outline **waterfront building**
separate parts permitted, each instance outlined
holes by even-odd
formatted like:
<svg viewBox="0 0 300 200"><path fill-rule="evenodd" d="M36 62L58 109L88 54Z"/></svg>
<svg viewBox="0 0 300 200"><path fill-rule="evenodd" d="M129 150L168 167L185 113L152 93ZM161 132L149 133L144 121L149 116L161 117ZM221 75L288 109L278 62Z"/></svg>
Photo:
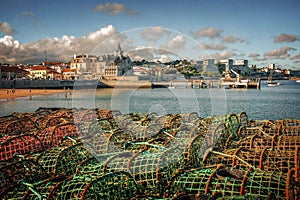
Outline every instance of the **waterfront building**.
<svg viewBox="0 0 300 200"><path fill-rule="evenodd" d="M0 64L0 78L4 80L20 79L24 79L28 78L29 72L20 68L16 66L1 66Z"/></svg>
<svg viewBox="0 0 300 200"><path fill-rule="evenodd" d="M273 63L269 63L267 66L268 71L276 70L275 69L275 64Z"/></svg>
<svg viewBox="0 0 300 200"><path fill-rule="evenodd" d="M236 59L238 60L234 60L233 65L231 69L238 73L239 74L243 76L249 76L254 73L254 70L248 66L248 60L242 59Z"/></svg>
<svg viewBox="0 0 300 200"><path fill-rule="evenodd" d="M62 74L54 70L51 70L51 71L47 73L47 79L54 80L62 80L63 77Z"/></svg>
<svg viewBox="0 0 300 200"><path fill-rule="evenodd" d="M230 71L231 68L232 70L233 64L233 60L231 59L226 59L224 60L219 60L217 63L217 65L221 65L225 70L226 71Z"/></svg>
<svg viewBox="0 0 300 200"><path fill-rule="evenodd" d="M70 68L64 68L66 69L62 69L61 73L62 71L62 78L65 80L74 80L75 78L75 73L73 70L72 72Z"/></svg>
<svg viewBox="0 0 300 200"><path fill-rule="evenodd" d="M216 59L205 59L207 60L203 60L202 63L202 70L203 72L214 71L216 69L215 60Z"/></svg>
<svg viewBox="0 0 300 200"><path fill-rule="evenodd" d="M131 70L131 61L129 57L123 55L123 51L120 45L118 45L117 50L112 54L108 54L99 56L84 54L86 55L75 55L71 61L70 66L70 71L75 74L74 78L77 79L112 79L115 77L123 75L132 75Z"/></svg>
<svg viewBox="0 0 300 200"><path fill-rule="evenodd" d="M50 67L44 66L31 66L29 70L31 80L32 79L47 79L47 74L52 71L51 70Z"/></svg>

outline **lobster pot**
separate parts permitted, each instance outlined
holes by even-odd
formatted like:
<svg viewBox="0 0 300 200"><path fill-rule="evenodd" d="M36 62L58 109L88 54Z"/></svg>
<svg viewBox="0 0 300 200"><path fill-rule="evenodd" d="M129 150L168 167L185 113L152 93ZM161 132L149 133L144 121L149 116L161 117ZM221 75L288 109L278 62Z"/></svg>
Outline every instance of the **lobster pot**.
<svg viewBox="0 0 300 200"><path fill-rule="evenodd" d="M130 160L129 166L130 172L133 176L137 182L142 188L146 196L152 195L158 197L162 197L165 191L168 180L176 173L176 171L182 168L186 165L186 161L183 157L183 148L177 145L171 147L164 150L163 149L154 151L154 152L145 151L135 155Z"/></svg>
<svg viewBox="0 0 300 200"><path fill-rule="evenodd" d="M194 170L189 170L184 172L180 174L177 174L171 179L169 187L167 194L167 196L176 196L176 194L184 193L185 194L207 194L206 189L207 191L207 183L211 175L213 174L214 170L212 169L192 169Z"/></svg>
<svg viewBox="0 0 300 200"><path fill-rule="evenodd" d="M26 199L33 199L31 200L40 199L46 199L49 195L50 191L55 187L55 185L66 179L68 177L53 177L55 178L47 179L30 183L25 180L21 180L15 188L9 191L5 194L4 193L3 199L21 199L19 200Z"/></svg>
<svg viewBox="0 0 300 200"><path fill-rule="evenodd" d="M218 148L224 148L224 146L219 145L227 140L223 141L225 132L224 133L225 128L223 123L214 123L209 125L206 133L204 134L206 135L202 135L202 142L198 144L198 146L197 157L202 160L209 149Z"/></svg>
<svg viewBox="0 0 300 200"><path fill-rule="evenodd" d="M228 114L230 115L226 115L223 124L224 122L225 128L226 126L226 131L229 132L230 135L237 135L238 133L238 131L240 127L240 121L239 117L235 114Z"/></svg>
<svg viewBox="0 0 300 200"><path fill-rule="evenodd" d="M170 135L163 133L164 129L163 129L161 124L156 123L152 124L147 125L144 131L144 133L142 137L142 141L147 141L149 142L154 141L159 138L159 139L163 145L165 143L170 140Z"/></svg>
<svg viewBox="0 0 300 200"><path fill-rule="evenodd" d="M261 160L265 158L264 157L263 151L256 151L252 150L241 147L240 148L234 149L230 149L223 151L225 152L210 151L207 155L203 161L203 166L208 167L213 167L218 165L221 164L228 167L233 167L236 169L246 169L250 167L251 168L262 168L261 163L262 165Z"/></svg>
<svg viewBox="0 0 300 200"><path fill-rule="evenodd" d="M23 133L37 129L37 127L36 123L31 120L32 119L27 118L23 118L21 119L15 120L6 126L5 133L7 135L15 135Z"/></svg>
<svg viewBox="0 0 300 200"><path fill-rule="evenodd" d="M238 135L241 139L242 138L255 135L259 136L263 136L263 128L262 126L259 126L255 127L251 127L247 128L243 127L240 127L238 131Z"/></svg>
<svg viewBox="0 0 300 200"><path fill-rule="evenodd" d="M52 147L53 146L52 141L52 137L55 127L47 127L47 128L36 130L38 131L28 132L33 135L34 135L40 140L42 144L44 149L47 149Z"/></svg>
<svg viewBox="0 0 300 200"><path fill-rule="evenodd" d="M81 117L80 121L93 121L97 119L98 117L98 113L97 109L87 109Z"/></svg>
<svg viewBox="0 0 300 200"><path fill-rule="evenodd" d="M128 143L128 142L133 141L132 136L130 133L124 132L120 130L117 130L113 132L112 131L111 135L107 136L109 137L108 140L109 141L107 147L107 153L110 153L119 152L125 148Z"/></svg>
<svg viewBox="0 0 300 200"><path fill-rule="evenodd" d="M279 146L272 149L266 149L264 155L265 153L265 160L263 160L262 164L263 168L265 171L274 172L281 172L286 175L287 175L288 171L292 169L295 169L295 180L299 180L299 171L300 159L299 161L300 153L300 146L298 146L294 149L286 149L281 146Z"/></svg>
<svg viewBox="0 0 300 200"><path fill-rule="evenodd" d="M51 199L51 196L49 195L51 192L55 187L55 186L60 184L64 181L71 178L70 176L58 176L48 179L47 179L41 182L35 182L33 186L34 187L29 188L29 186L24 186L24 182L22 186L22 187L26 189L22 197L22 199L34 200L43 197L46 199L46 198Z"/></svg>
<svg viewBox="0 0 300 200"><path fill-rule="evenodd" d="M63 138L67 136L72 137L77 137L79 136L79 132L77 126L75 124L71 123L69 123L65 124L59 125L54 128L53 133L51 138L51 142L52 146L55 146L59 144L63 139Z"/></svg>
<svg viewBox="0 0 300 200"><path fill-rule="evenodd" d="M252 149L260 151L261 150L264 148L273 148L276 144L275 145L276 136L262 136L253 135L243 138L242 139L232 143L232 147L235 148L243 147L247 149Z"/></svg>
<svg viewBox="0 0 300 200"><path fill-rule="evenodd" d="M106 174L111 172L115 172L122 171L129 172L128 165L128 164L130 160L134 155L134 153L132 152L124 152L120 153L117 153L116 155L109 158L104 162L102 170L104 174Z"/></svg>
<svg viewBox="0 0 300 200"><path fill-rule="evenodd" d="M104 154L107 154L110 141L109 142L109 137L104 134L106 133L98 131L98 133L84 137L83 139L82 137L82 141L86 147L94 157L98 157ZM121 151L121 149L116 148L117 152Z"/></svg>
<svg viewBox="0 0 300 200"><path fill-rule="evenodd" d="M34 183L32 182L43 180L49 177L45 170L36 162L32 159L13 158L15 159L10 160L13 162L5 163L6 162L0 163L0 199L7 199L2 197L2 195L6 193L6 192L13 191L14 188L18 186L18 183L22 180L26 180L27 182Z"/></svg>
<svg viewBox="0 0 300 200"><path fill-rule="evenodd" d="M103 169L105 160L107 160L114 155L107 155L109 154L105 155L107 156L103 155L102 159L97 159L93 157L86 160L82 162L77 166L75 174L82 176L89 176L95 178L102 176L104 173Z"/></svg>
<svg viewBox="0 0 300 200"><path fill-rule="evenodd" d="M91 124L90 127L90 131L91 129L93 133L93 129L95 132L100 129L101 130L106 131L108 132L113 130L117 130L118 128L113 119L112 118L109 118L105 119L100 119L96 122Z"/></svg>
<svg viewBox="0 0 300 200"><path fill-rule="evenodd" d="M133 141L144 141L149 138L146 137L146 132L147 126L144 126L137 124L133 126L129 129L125 131L129 133L130 133L132 137Z"/></svg>
<svg viewBox="0 0 300 200"><path fill-rule="evenodd" d="M73 119L76 124L84 121L88 121L86 120L82 120L85 119L92 118L96 116L96 111L94 110L85 109L81 108L82 109L74 109L72 113Z"/></svg>
<svg viewBox="0 0 300 200"><path fill-rule="evenodd" d="M78 130L80 138L81 137L83 137L94 134L94 132L92 132L96 130L91 131L90 129L90 125L93 123L98 123L95 121L82 121L84 122L79 122L75 124Z"/></svg>
<svg viewBox="0 0 300 200"><path fill-rule="evenodd" d="M239 122L241 127L246 128L248 127L248 117L246 113L244 112L242 112L237 115L238 116L238 120Z"/></svg>
<svg viewBox="0 0 300 200"><path fill-rule="evenodd" d="M102 110L98 110L97 114L99 119L109 119L113 118L113 113L114 115L113 111L104 109Z"/></svg>
<svg viewBox="0 0 300 200"><path fill-rule="evenodd" d="M287 185L287 180L285 176L281 173L268 172L262 171L250 171L243 179L243 181L241 185L241 193L247 197L247 198L268 199L290 199L289 196L294 196L293 191L289 190L290 185Z"/></svg>
<svg viewBox="0 0 300 200"><path fill-rule="evenodd" d="M116 129L111 123L110 119L97 119L89 121L84 121L77 124L76 124L78 128L80 131L80 136L82 136L83 137L97 134L97 133L105 131L105 132L109 132Z"/></svg>
<svg viewBox="0 0 300 200"><path fill-rule="evenodd" d="M299 136L289 135L282 135L278 137L277 146L280 146L286 149L295 149L295 148L300 146L300 134Z"/></svg>
<svg viewBox="0 0 300 200"><path fill-rule="evenodd" d="M46 127L55 126L57 126L61 124L71 123L72 121L72 119L64 116L55 116L50 118L49 118L46 123Z"/></svg>
<svg viewBox="0 0 300 200"><path fill-rule="evenodd" d="M300 126L284 126L282 132L283 135L290 136L300 136Z"/></svg>
<svg viewBox="0 0 300 200"><path fill-rule="evenodd" d="M23 135L12 136L8 136L0 138L0 150L1 148L0 155L0 161L2 161L10 159L15 155L13 154L18 154L22 155L30 153L37 152L43 149L43 146L41 142L36 136L29 134L21 134Z"/></svg>
<svg viewBox="0 0 300 200"><path fill-rule="evenodd" d="M283 125L284 121L285 120L253 120L249 121L249 127L254 127L261 126L265 127L265 126L269 127L267 126L272 127L279 126Z"/></svg>
<svg viewBox="0 0 300 200"><path fill-rule="evenodd" d="M182 151L180 156L182 160L182 164L186 165L190 167L199 167L201 164L201 158L200 158L202 154L201 150L203 146L204 142L205 143L203 135L199 134L191 138L185 138L177 139L179 138L173 139L178 143L177 145L181 151ZM175 144L172 144L172 146L176 146L174 141L171 141Z"/></svg>
<svg viewBox="0 0 300 200"><path fill-rule="evenodd" d="M259 150L248 149L241 147L240 148L227 150L224 151L224 155L223 160L229 160L228 164L227 166L236 168L237 169L257 168L262 168L261 163L261 162L264 158L263 150L259 151Z"/></svg>
<svg viewBox="0 0 300 200"><path fill-rule="evenodd" d="M0 117L0 137L8 136L7 135L6 130L9 125L13 122L18 120L19 119L15 116L11 115L8 116Z"/></svg>
<svg viewBox="0 0 300 200"><path fill-rule="evenodd" d="M129 173L121 172L117 172L115 173L111 173L101 176L97 178L93 178L84 176L73 176L73 178L66 180L55 186L51 192L48 196L48 198L55 199L100 199L129 199L137 196L138 192L137 186L132 178Z"/></svg>
<svg viewBox="0 0 300 200"><path fill-rule="evenodd" d="M300 127L300 119L287 119L283 120L283 126L286 127Z"/></svg>
<svg viewBox="0 0 300 200"><path fill-rule="evenodd" d="M193 123L199 119L199 116L197 112L192 112L185 114L181 114L181 119L183 123Z"/></svg>
<svg viewBox="0 0 300 200"><path fill-rule="evenodd" d="M180 127L182 120L182 119L181 115L177 114L173 114L171 115L167 115L165 119L165 121L163 127L170 130L170 132L173 132Z"/></svg>
<svg viewBox="0 0 300 200"><path fill-rule="evenodd" d="M73 174L75 171L78 164L83 161L89 158L91 155L88 150L84 147L84 145L80 143L72 146L67 146L63 147L59 146L51 148L45 151L37 157L37 161L47 172L48 173L56 176L59 175L64 175Z"/></svg>

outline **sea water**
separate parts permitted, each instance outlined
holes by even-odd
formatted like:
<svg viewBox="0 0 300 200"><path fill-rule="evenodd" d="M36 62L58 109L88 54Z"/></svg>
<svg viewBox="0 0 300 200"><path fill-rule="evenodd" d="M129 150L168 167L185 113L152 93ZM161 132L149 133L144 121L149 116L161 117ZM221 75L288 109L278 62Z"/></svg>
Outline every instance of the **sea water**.
<svg viewBox="0 0 300 200"><path fill-rule="evenodd" d="M193 89L185 87L177 87L174 89L163 88L155 89L142 89L132 88L126 89L122 88L104 89L72 90L65 93L41 96L25 97L16 99L0 101L0 116L4 116L9 115L15 112L33 112L41 107L56 108L81 108L118 110L122 113L147 113L156 112L157 114L197 112L200 117L205 117L215 115L221 115L229 113L235 113L246 112L250 119L284 119L288 118L295 119L300 119L300 84L293 81L281 81L281 85L274 87L269 87L263 82L260 90L252 89L226 89L222 88L204 89Z"/></svg>

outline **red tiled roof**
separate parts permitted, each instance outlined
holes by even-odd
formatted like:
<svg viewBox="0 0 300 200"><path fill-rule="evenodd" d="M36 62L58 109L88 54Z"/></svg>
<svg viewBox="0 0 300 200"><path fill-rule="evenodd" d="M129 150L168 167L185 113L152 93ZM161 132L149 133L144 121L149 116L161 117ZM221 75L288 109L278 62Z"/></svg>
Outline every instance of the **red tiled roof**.
<svg viewBox="0 0 300 200"><path fill-rule="evenodd" d="M50 68L45 66L31 66L30 69L31 71L36 70L50 70Z"/></svg>
<svg viewBox="0 0 300 200"><path fill-rule="evenodd" d="M28 74L29 72L25 70L21 69L16 66L1 66L0 69L1 67L1 72L7 72L20 73L24 73Z"/></svg>
<svg viewBox="0 0 300 200"><path fill-rule="evenodd" d="M47 66L60 65L64 64L62 63L64 62L53 62L47 61L49 62L44 62L44 65Z"/></svg>
<svg viewBox="0 0 300 200"><path fill-rule="evenodd" d="M71 72L71 69L69 68L64 68L66 69L62 69L62 73L67 72Z"/></svg>
<svg viewBox="0 0 300 200"><path fill-rule="evenodd" d="M61 74L61 73L54 71L50 71L52 72L48 72L47 74Z"/></svg>

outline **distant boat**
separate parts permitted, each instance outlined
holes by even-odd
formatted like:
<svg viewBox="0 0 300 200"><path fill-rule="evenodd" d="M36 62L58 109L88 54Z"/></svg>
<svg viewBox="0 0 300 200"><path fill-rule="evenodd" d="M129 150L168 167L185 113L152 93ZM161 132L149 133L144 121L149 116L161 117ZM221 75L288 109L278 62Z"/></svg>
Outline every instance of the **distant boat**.
<svg viewBox="0 0 300 200"><path fill-rule="evenodd" d="M175 89L175 86L173 86L172 81L169 87L168 85L168 89Z"/></svg>
<svg viewBox="0 0 300 200"><path fill-rule="evenodd" d="M279 82L273 81L272 76L272 72L271 72L268 79L267 83L269 87L279 86L281 84Z"/></svg>
<svg viewBox="0 0 300 200"><path fill-rule="evenodd" d="M296 80L297 83L300 83L300 80Z"/></svg>
<svg viewBox="0 0 300 200"><path fill-rule="evenodd" d="M268 86L271 87L278 86L281 84L279 82L273 81L268 81Z"/></svg>

